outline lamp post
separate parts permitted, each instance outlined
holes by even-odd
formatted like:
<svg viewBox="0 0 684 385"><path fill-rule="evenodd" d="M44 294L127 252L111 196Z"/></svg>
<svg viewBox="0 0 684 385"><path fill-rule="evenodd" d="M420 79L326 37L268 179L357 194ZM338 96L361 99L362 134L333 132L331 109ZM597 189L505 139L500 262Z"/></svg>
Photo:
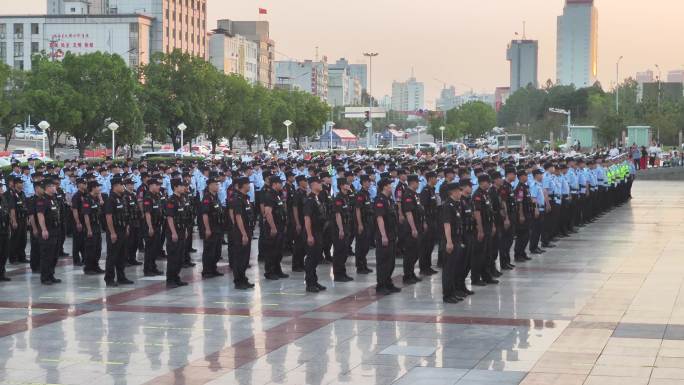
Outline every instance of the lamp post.
<svg viewBox="0 0 684 385"><path fill-rule="evenodd" d="M619 114L619 69L620 63L624 56L620 56L616 64L616 114L620 115Z"/></svg>
<svg viewBox="0 0 684 385"><path fill-rule="evenodd" d="M119 126L116 122L112 122L106 127L112 132L112 159L116 159L115 144L115 132L118 130Z"/></svg>
<svg viewBox="0 0 684 385"><path fill-rule="evenodd" d="M567 135L566 137L570 135L569 131L571 126L571 111L557 108L549 108L549 111L553 113L562 114L567 115Z"/></svg>
<svg viewBox="0 0 684 385"><path fill-rule="evenodd" d="M368 129L367 136L367 148L370 148L371 143L372 131L372 71L372 61L373 57L380 55L376 52L370 52L368 53L363 53L364 56L369 58L368 85L369 110L369 124L365 125Z"/></svg>
<svg viewBox="0 0 684 385"><path fill-rule="evenodd" d="M177 127L180 132L181 136L180 141L181 147L180 145L181 157L183 156L184 138L184 132L187 128L187 127L182 121Z"/></svg>
<svg viewBox="0 0 684 385"><path fill-rule="evenodd" d="M330 138L329 136L330 142L330 150L332 153L333 149L333 131L332 131L335 124L333 121L330 121L329 124L329 128Z"/></svg>
<svg viewBox="0 0 684 385"><path fill-rule="evenodd" d="M289 153L290 147L290 141L289 130L289 126L293 124L293 122L289 120L285 120L283 123L286 127L286 133L287 149Z"/></svg>
<svg viewBox="0 0 684 385"><path fill-rule="evenodd" d="M441 146L444 147L444 136L445 126L440 126L439 129L441 132Z"/></svg>
<svg viewBox="0 0 684 385"><path fill-rule="evenodd" d="M46 131L50 128L50 124L46 121L43 121L39 122L38 127L40 128L43 133L42 140L42 157L45 157L45 152L46 150L45 145Z"/></svg>

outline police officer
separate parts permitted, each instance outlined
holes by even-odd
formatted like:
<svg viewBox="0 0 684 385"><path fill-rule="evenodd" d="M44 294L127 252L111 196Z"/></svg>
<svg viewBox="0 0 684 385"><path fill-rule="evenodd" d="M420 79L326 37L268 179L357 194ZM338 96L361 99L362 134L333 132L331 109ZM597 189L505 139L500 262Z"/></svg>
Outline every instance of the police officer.
<svg viewBox="0 0 684 385"><path fill-rule="evenodd" d="M306 177L303 175L298 175L295 179L297 187L292 203L292 217L294 225L293 253L292 262L292 272L300 272L304 271L304 259L306 252L305 243L306 245L305 237L303 230L304 223L303 206L308 194L307 189L308 185Z"/></svg>
<svg viewBox="0 0 684 385"><path fill-rule="evenodd" d="M503 274L496 269L496 260L499 255L500 245L502 241L502 234L507 221L507 214L505 205L505 201L500 198L499 191L503 184L502 176L497 170L491 170L489 174L491 185L488 192L492 207L495 229L495 233L492 238L492 244L489 256L488 263L485 267L494 278L499 277Z"/></svg>
<svg viewBox="0 0 684 385"><path fill-rule="evenodd" d="M56 187L53 180L47 179L42 182L45 193L44 197L36 201L36 214L40 230L40 268L41 282L44 286L62 282L54 277L54 271L58 258L60 234L64 219L60 210L56 197Z"/></svg>
<svg viewBox="0 0 684 385"><path fill-rule="evenodd" d="M196 210L197 194L191 184L191 176L187 172L182 174L183 181L185 188L184 192L185 202L185 209L183 212L183 219L185 223L186 232L185 241L186 239L182 268L188 268L196 266L189 254L198 251L192 247L194 225Z"/></svg>
<svg viewBox="0 0 684 385"><path fill-rule="evenodd" d="M367 255L369 251L374 223L374 215L372 207L370 193L369 189L371 182L369 175L360 175L360 181L361 187L355 196L354 203L354 212L355 228L357 233L355 247L355 259L357 274L368 274L373 272L367 265Z"/></svg>
<svg viewBox="0 0 684 385"><path fill-rule="evenodd" d="M219 186L218 179L211 177L206 181L207 188L202 194L202 198L199 208L199 226L200 236L203 240L203 244L202 265L203 263L202 277L207 278L211 278L224 275L218 271L217 265L221 252L223 236L223 217L218 198L218 192Z"/></svg>
<svg viewBox="0 0 684 385"><path fill-rule="evenodd" d="M517 171L519 182L514 191L516 202L517 211L516 216L516 239L514 249L514 260L520 262L524 262L531 259L526 255L525 250L529 241L530 235L530 228L534 215L534 203L532 202L527 181L528 175L524 169Z"/></svg>
<svg viewBox="0 0 684 385"><path fill-rule="evenodd" d="M105 273L104 279L108 287L115 287L119 284L133 284L133 281L127 279L125 275L126 257L126 246L130 228L128 218L128 210L125 196L124 183L120 177L116 177L111 179L110 183L111 187L111 193L105 203L104 209L107 234L106 238L107 246L107 251Z"/></svg>
<svg viewBox="0 0 684 385"><path fill-rule="evenodd" d="M262 197L264 224L263 230L260 233L260 238L263 238L265 265L265 279L274 280L290 277L282 271L281 262L283 255L283 248L286 235L287 225L287 211L281 194L285 194L282 181L279 176L274 175L268 178L268 184L269 188L264 190Z"/></svg>
<svg viewBox="0 0 684 385"><path fill-rule="evenodd" d="M476 226L474 216L474 212L472 200L470 196L472 192L472 184L470 179L463 177L458 182L462 192L460 204L461 204L461 217L463 221L464 256L457 270L457 288L467 295L471 295L475 293L466 287L465 280L471 268L471 263L475 249L475 234Z"/></svg>
<svg viewBox="0 0 684 385"><path fill-rule="evenodd" d="M8 281L12 280L6 276L6 266L8 258L9 250L10 219L10 214L5 194L5 190L4 184L0 184L0 282Z"/></svg>
<svg viewBox="0 0 684 385"><path fill-rule="evenodd" d="M391 278L395 267L395 262L397 247L397 240L399 229L399 222L396 204L392 199L392 189L391 180L384 178L378 182L378 194L374 202L376 250L377 276L377 280L376 293L384 295L402 291L394 285Z"/></svg>
<svg viewBox="0 0 684 385"><path fill-rule="evenodd" d="M105 273L105 270L101 269L99 265L102 249L102 233L103 225L101 222L104 201L100 191L100 184L95 180L88 182L86 193L82 196L82 200L80 204L80 220L83 228L84 240L84 274L89 275L96 275Z"/></svg>
<svg viewBox="0 0 684 385"><path fill-rule="evenodd" d="M233 247L233 275L235 288L241 290L253 289L254 285L250 283L246 275L246 270L249 264L251 249L251 243L253 228L253 210L248 195L251 185L248 177L241 177L236 180L236 190L232 199L231 216L234 224L231 236Z"/></svg>
<svg viewBox="0 0 684 385"><path fill-rule="evenodd" d="M515 232L515 219L517 215L517 210L513 184L517 178L515 168L507 166L504 170L505 178L502 184L498 189L499 196L501 201L505 206L506 213L505 214L504 226L501 230L499 241L499 256L501 269L506 270L512 270L515 266L511 262L510 250L513 244Z"/></svg>
<svg viewBox="0 0 684 385"><path fill-rule="evenodd" d="M36 214L36 202L39 200L44 198L44 190L41 182L34 182L33 187L34 195L26 199L27 218L30 232L30 266L33 273L40 273L40 243L41 233Z"/></svg>
<svg viewBox="0 0 684 385"><path fill-rule="evenodd" d="M339 178L337 181L337 187L339 191L333 200L332 209L332 233L334 249L333 262L333 273L335 282L347 282L354 280L347 275L345 266L348 256L348 250L349 240L352 230L352 208L349 201L349 196L350 186L346 178Z"/></svg>
<svg viewBox="0 0 684 385"><path fill-rule="evenodd" d="M425 218L428 228L424 235L419 258L420 275L432 275L438 273L431 266L431 259L435 244L441 239L440 233L439 210L437 196L435 188L437 181L437 173L430 171L425 174L426 184L420 192L420 201L425 209Z"/></svg>
<svg viewBox="0 0 684 385"><path fill-rule="evenodd" d="M457 303L461 301L465 298L466 294L459 289L457 280L459 268L464 264L465 245L463 238L463 224L461 216L461 187L456 183L448 183L444 188L446 194L446 198L441 207L440 223L443 234L441 238L444 245L444 262L442 274L443 303Z"/></svg>
<svg viewBox="0 0 684 385"><path fill-rule="evenodd" d="M143 234L145 238L145 245L143 271L145 276L160 276L165 274L156 266L156 259L160 257L163 245L162 240L162 235L164 231L164 212L165 208L160 191L160 181L155 178L148 180L143 194L142 207L144 218L142 229Z"/></svg>
<svg viewBox="0 0 684 385"><path fill-rule="evenodd" d="M137 260L137 254L139 242L139 237L141 236L142 212L141 212L134 186L135 182L129 175L124 180L125 188L124 195L126 204L129 227L129 236L127 239L126 247L127 263L128 266L138 266L144 264Z"/></svg>
<svg viewBox="0 0 684 385"><path fill-rule="evenodd" d="M185 213L186 206L185 197L185 186L182 180L175 178L170 181L171 187L173 193L167 200L165 208L165 215L166 219L165 223L166 235L167 262L166 283L167 288L174 288L187 285L187 283L182 281L179 275L186 249L186 239L188 232L186 228Z"/></svg>
<svg viewBox="0 0 684 385"><path fill-rule="evenodd" d="M5 193L10 214L11 234L9 245L10 252L9 257L10 263L27 263L25 250L27 241L27 221L26 198L24 191L24 184L25 180L18 176L14 181L14 186Z"/></svg>
<svg viewBox="0 0 684 385"><path fill-rule="evenodd" d="M59 232L58 249L58 257L67 256L69 255L64 252L63 246L65 242L66 238L67 228L67 219L70 212L69 206L67 203L67 199L66 194L64 190L60 185L58 176L53 174L49 174L48 178L52 179L53 183L55 186L55 196L60 211L60 215L62 219L62 226Z"/></svg>
<svg viewBox="0 0 684 385"><path fill-rule="evenodd" d="M72 255L74 266L83 266L85 258L85 236L82 219L83 217L83 209L82 205L87 194L86 187L87 187L85 179L81 178L77 178L76 181L77 190L73 195L71 199L71 212L74 223L74 227L72 235Z"/></svg>
<svg viewBox="0 0 684 385"><path fill-rule="evenodd" d="M326 287L318 283L318 278L316 272L317 266L321 261L323 254L323 248L324 226L326 219L326 209L323 203L319 199L320 194L323 190L322 183L318 177L309 177L308 182L311 192L307 197L303 209L304 229L306 249L306 257L304 263L305 272L306 290L308 292L316 293L326 289Z"/></svg>
<svg viewBox="0 0 684 385"><path fill-rule="evenodd" d="M494 214L491 200L488 191L490 187L490 179L488 175L483 173L478 176L479 187L473 196L473 201L474 215L476 226L476 241L471 262L471 284L475 286L486 286L486 284L495 284L499 282L493 278L488 269L493 237L495 235Z"/></svg>
<svg viewBox="0 0 684 385"><path fill-rule="evenodd" d="M407 285L414 284L422 280L415 275L415 265L421 253L421 248L423 237L427 229L427 225L425 221L425 210L421 203L416 191L419 185L419 176L412 174L407 177L407 184L403 192L401 199L401 209L406 220L408 233L404 243L405 251L403 262L403 283Z"/></svg>

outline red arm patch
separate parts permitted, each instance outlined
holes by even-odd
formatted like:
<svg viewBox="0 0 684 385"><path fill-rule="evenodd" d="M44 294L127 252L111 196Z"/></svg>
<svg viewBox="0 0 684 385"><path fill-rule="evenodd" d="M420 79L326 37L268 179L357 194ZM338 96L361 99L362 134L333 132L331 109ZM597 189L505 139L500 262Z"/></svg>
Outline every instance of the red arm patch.
<svg viewBox="0 0 684 385"><path fill-rule="evenodd" d="M336 200L335 203L337 206L342 206L343 204L344 203L340 200Z"/></svg>
<svg viewBox="0 0 684 385"><path fill-rule="evenodd" d="M82 207L84 208L88 208L90 207L89 203L85 202L83 202Z"/></svg>
<svg viewBox="0 0 684 385"><path fill-rule="evenodd" d="M381 208L385 207L383 206L385 205L381 202L377 202L376 205L376 207Z"/></svg>
<svg viewBox="0 0 684 385"><path fill-rule="evenodd" d="M167 207L168 209L172 209L174 208L174 204L172 203L167 203Z"/></svg>

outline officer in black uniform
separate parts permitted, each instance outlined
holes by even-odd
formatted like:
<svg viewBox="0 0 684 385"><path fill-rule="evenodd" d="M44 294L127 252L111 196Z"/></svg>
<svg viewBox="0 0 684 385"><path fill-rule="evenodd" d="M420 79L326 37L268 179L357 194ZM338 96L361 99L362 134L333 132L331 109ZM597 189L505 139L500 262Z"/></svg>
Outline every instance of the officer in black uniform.
<svg viewBox="0 0 684 385"><path fill-rule="evenodd" d="M4 184L0 184L0 282L12 280L6 276L6 266L8 258L9 250L10 217L10 215L6 197L4 194Z"/></svg>
<svg viewBox="0 0 684 385"><path fill-rule="evenodd" d="M65 191L61 188L60 183L60 178L56 175L50 174L48 178L52 179L53 183L55 186L55 197L60 211L60 215L62 219L62 226L59 232L58 247L58 257L68 256L63 247L66 239L67 227L67 218L70 212ZM75 259L73 262L77 262Z"/></svg>
<svg viewBox="0 0 684 385"><path fill-rule="evenodd" d="M304 226L303 206L308 194L307 190L308 184L305 175L298 175L295 179L297 186L292 203L292 216L294 227L293 252L292 261L292 272L300 272L304 271L304 258L306 254L306 244L305 235L303 230Z"/></svg>
<svg viewBox="0 0 684 385"><path fill-rule="evenodd" d="M479 187L473 196L473 201L474 215L476 226L476 241L471 263L471 284L475 286L485 286L489 283L494 284L499 283L491 275L487 268L490 256L490 250L492 246L492 238L495 233L492 203L491 203L488 191L490 186L490 180L489 176L485 174L481 174L478 178Z"/></svg>
<svg viewBox="0 0 684 385"><path fill-rule="evenodd" d="M265 279L274 280L290 277L282 271L281 262L283 255L283 247L286 236L287 222L287 211L283 200L281 194L284 194L282 181L279 176L271 176L268 180L269 188L264 191L261 202L264 208L263 215L263 229L260 233L260 239L263 239L265 266Z"/></svg>
<svg viewBox="0 0 684 385"><path fill-rule="evenodd" d="M323 256L320 262L322 264L328 264L333 262L333 257L331 253L331 249L334 243L334 239L338 236L334 232L334 219L332 215L332 204L333 198L332 194L331 177L328 172L322 172L318 175L321 181L322 188L319 194L319 200L324 207L326 216L324 225L322 247Z"/></svg>
<svg viewBox="0 0 684 385"><path fill-rule="evenodd" d="M40 273L40 246L41 230L37 220L36 209L36 202L39 200L44 198L44 193L43 184L40 182L33 183L34 191L34 195L26 199L27 220L30 232L30 265L32 273Z"/></svg>
<svg viewBox="0 0 684 385"><path fill-rule="evenodd" d="M514 192L517 210L516 221L516 239L514 249L514 260L520 262L524 262L531 259L525 255L525 249L529 241L530 233L530 227L534 214L534 204L531 197L527 183L528 176L526 170L518 170L518 176L519 182Z"/></svg>
<svg viewBox="0 0 684 385"><path fill-rule="evenodd" d="M512 184L516 178L516 170L512 167L505 167L505 179L498 190L499 196L501 200L505 205L506 215L500 236L499 251L500 265L503 270L511 270L516 266L511 263L510 250L513 244L515 232L515 226L517 214L517 210L516 201Z"/></svg>
<svg viewBox="0 0 684 385"><path fill-rule="evenodd" d="M254 285L250 283L246 275L246 270L249 264L251 249L251 241L253 233L253 210L248 195L250 187L250 180L246 177L239 177L235 183L237 188L233 196L231 209L234 226L231 234L233 246L233 266L232 266L235 288L241 290L253 289Z"/></svg>
<svg viewBox="0 0 684 385"><path fill-rule="evenodd" d="M129 236L125 247L127 258L127 266L138 266L144 264L137 260L137 254L139 242L139 238L141 235L142 213L138 204L137 195L135 191L133 180L128 177L124 179L125 187L124 195L125 199L129 224Z"/></svg>
<svg viewBox="0 0 684 385"><path fill-rule="evenodd" d="M378 184L378 194L373 204L374 208L376 232L375 230L377 270L377 280L376 293L384 295L402 291L392 283L392 276L395 266L395 262L397 247L397 240L399 229L399 224L397 208L391 197L392 193L391 180L384 178Z"/></svg>
<svg viewBox="0 0 684 385"><path fill-rule="evenodd" d="M188 268L196 266L189 254L198 251L192 247L194 224L196 215L197 200L198 196L194 190L191 183L191 177L189 173L183 173L182 175L185 188L184 194L185 200L185 209L183 212L183 219L185 223L186 232L185 243L185 248L182 267L184 268Z"/></svg>
<svg viewBox="0 0 684 385"><path fill-rule="evenodd" d="M346 272L346 263L348 256L349 239L352 231L352 207L349 201L349 197L350 185L346 178L338 178L337 181L338 194L334 198L332 206L332 232L334 249L333 262L333 271L334 281L339 282L348 282L354 280Z"/></svg>
<svg viewBox="0 0 684 385"><path fill-rule="evenodd" d="M293 252L293 246L296 234L293 213L293 204L296 190L294 173L289 170L285 172L286 180L283 189L283 200L285 204L287 213L287 230L286 237L284 240L284 249L289 252Z"/></svg>
<svg viewBox="0 0 684 385"><path fill-rule="evenodd" d="M111 287L115 287L119 284L133 284L133 281L127 279L125 275L126 257L126 246L129 233L129 227L127 203L125 198L124 183L120 177L114 177L111 181L111 193L105 203L104 209L107 234L106 238L107 246L107 251L105 273L104 279L107 285Z"/></svg>
<svg viewBox="0 0 684 385"><path fill-rule="evenodd" d="M26 198L23 189L24 182L20 177L16 177L14 181L14 186L8 190L5 194L10 212L11 235L9 243L10 252L9 257L10 263L27 263L25 250L27 241L27 221Z"/></svg>
<svg viewBox="0 0 684 385"><path fill-rule="evenodd" d="M40 240L40 265L41 283L45 285L51 285L62 281L55 278L54 274L58 256L60 235L64 220L56 198L56 187L53 180L47 179L42 182L46 194L43 198L36 201L36 212L41 235Z"/></svg>
<svg viewBox="0 0 684 385"><path fill-rule="evenodd" d="M202 263L203 267L202 273L202 277L207 278L211 278L224 275L218 271L217 264L221 254L223 235L224 218L218 198L219 183L217 179L210 177L207 181L207 186L199 206L199 226L200 236L203 241Z"/></svg>
<svg viewBox="0 0 684 385"><path fill-rule="evenodd" d="M407 285L414 284L422 280L415 275L415 266L422 251L421 247L424 235L427 230L427 224L425 221L425 211L423 207L416 191L419 185L419 180L418 176L412 174L407 177L407 185L403 192L401 200L401 206L406 222L408 233L404 243L405 249L405 253L403 261L403 283Z"/></svg>
<svg viewBox="0 0 684 385"><path fill-rule="evenodd" d="M145 245L143 271L145 276L160 276L165 274L156 266L156 259L160 257L163 246L162 237L164 230L165 215L164 214L165 207L160 192L160 181L155 178L147 180L147 186L143 192L142 205L142 209L144 217L142 225L142 231L145 238Z"/></svg>
<svg viewBox="0 0 684 385"><path fill-rule="evenodd" d="M186 204L185 199L185 186L182 180L174 178L171 182L171 187L173 190L173 195L167 199L165 209L165 218L167 260L166 283L167 288L174 288L187 285L179 276L186 248L187 234L185 215Z"/></svg>
<svg viewBox="0 0 684 385"><path fill-rule="evenodd" d="M419 194L420 201L425 210L425 218L428 228L423 237L423 241L420 252L419 261L420 275L432 275L438 272L431 267L431 259L435 244L441 239L441 230L439 218L439 207L437 201L437 195L435 189L437 181L437 176L435 172L430 171L424 174L427 183Z"/></svg>
<svg viewBox="0 0 684 385"><path fill-rule="evenodd" d="M441 207L440 216L441 230L443 233L442 239L444 252L444 264L442 272L443 303L457 303L465 299L466 293L462 292L458 286L457 278L459 269L464 263L465 244L463 238L463 223L461 215L461 187L456 183L447 183L445 190L447 198L443 203Z"/></svg>
<svg viewBox="0 0 684 385"><path fill-rule="evenodd" d="M360 175L361 189L355 194L354 205L354 217L356 233L355 254L355 259L357 274L368 274L373 272L367 265L367 257L370 247L374 225L374 215L369 190L371 181L369 175Z"/></svg>
<svg viewBox="0 0 684 385"><path fill-rule="evenodd" d="M99 265L99 261L101 257L102 247L102 233L103 225L101 222L104 202L100 190L100 184L96 181L90 181L87 185L87 191L82 197L80 205L80 220L83 228L84 238L84 273L87 275L94 275L106 273Z"/></svg>
<svg viewBox="0 0 684 385"><path fill-rule="evenodd" d="M82 204L87 194L86 188L87 186L85 179L81 178L77 178L76 181L77 190L73 195L71 199L71 212L74 223L74 227L72 235L72 256L74 266L83 266L85 258L85 236L82 219L83 217L83 209Z"/></svg>
<svg viewBox="0 0 684 385"><path fill-rule="evenodd" d="M492 206L493 220L495 228L495 233L492 237L492 242L487 263L485 267L491 276L495 278L500 276L503 274L496 268L496 260L499 255L500 245L502 241L501 237L505 226L505 221L507 220L505 202L500 199L499 190L503 185L503 181L500 173L495 170L491 170L489 173L491 184L488 191L490 201ZM500 263L503 266L502 260Z"/></svg>
<svg viewBox="0 0 684 385"><path fill-rule="evenodd" d="M465 247L464 252L464 257L458 268L457 279L457 288L467 295L471 295L475 293L466 287L465 280L471 268L471 263L475 249L475 234L476 228L473 205L471 197L472 191L472 185L470 179L462 177L458 182L462 192L460 204L461 204L461 217L463 221L463 238Z"/></svg>
<svg viewBox="0 0 684 385"><path fill-rule="evenodd" d="M312 177L307 180L311 190L303 206L303 213L304 229L306 249L306 257L304 262L306 286L306 291L316 293L326 289L326 287L318 283L318 278L316 273L316 269L322 258L323 248L324 227L326 219L326 210L324 205L319 199L322 189L322 184L319 178Z"/></svg>

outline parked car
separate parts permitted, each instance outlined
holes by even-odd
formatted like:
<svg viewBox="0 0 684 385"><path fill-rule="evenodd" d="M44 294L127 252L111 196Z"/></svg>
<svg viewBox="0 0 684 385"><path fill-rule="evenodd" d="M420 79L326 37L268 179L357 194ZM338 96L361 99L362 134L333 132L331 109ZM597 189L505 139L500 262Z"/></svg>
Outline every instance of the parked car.
<svg viewBox="0 0 684 385"><path fill-rule="evenodd" d="M33 140L42 140L47 138L46 134L43 131L39 130L32 130L27 134L26 139Z"/></svg>

